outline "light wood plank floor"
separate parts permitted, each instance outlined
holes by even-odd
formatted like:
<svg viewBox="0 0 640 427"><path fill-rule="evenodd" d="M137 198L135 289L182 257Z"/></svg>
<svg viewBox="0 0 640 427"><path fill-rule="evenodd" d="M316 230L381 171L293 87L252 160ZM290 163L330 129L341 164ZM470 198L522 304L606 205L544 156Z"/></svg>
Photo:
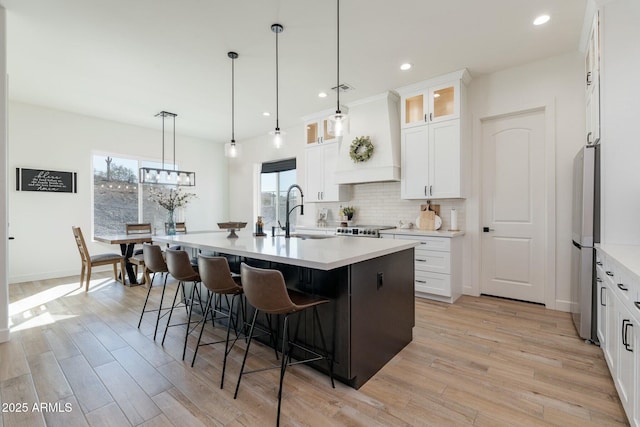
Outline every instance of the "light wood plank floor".
<svg viewBox="0 0 640 427"><path fill-rule="evenodd" d="M436 426L628 425L600 349L584 343L575 333L569 314L545 309L539 306L487 297L476 298L465 296L452 305L417 299L414 341L358 391L339 383L332 390L327 377L305 366L292 367L286 374L283 396L282 423L295 426ZM189 366L196 337L190 338L186 361L181 361L183 328L170 328L164 347L153 339L154 314L146 314L141 329L136 328L146 291L145 287L125 288L105 274L96 274L88 294L78 287L78 277L29 282L10 286L11 341L0 345L0 398L3 410L0 427L53 425L58 426L259 426L275 424L278 376L275 370L245 376L237 401L232 398L245 344L241 343L231 351L224 390L219 389L222 357L221 346L201 347L194 369ZM267 366L275 361L273 352L257 344L248 362L249 368ZM161 289L153 287L151 304L157 305ZM208 324L207 339L212 340L219 334ZM26 404L27 412L17 412L12 403ZM34 405L49 404L40 411L33 411Z"/></svg>

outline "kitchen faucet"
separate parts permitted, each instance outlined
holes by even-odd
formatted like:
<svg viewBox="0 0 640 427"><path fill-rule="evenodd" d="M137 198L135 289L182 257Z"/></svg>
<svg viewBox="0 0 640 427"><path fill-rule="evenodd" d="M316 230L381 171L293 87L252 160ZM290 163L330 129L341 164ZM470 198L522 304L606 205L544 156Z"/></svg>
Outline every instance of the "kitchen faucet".
<svg viewBox="0 0 640 427"><path fill-rule="evenodd" d="M300 186L296 184L292 184L287 190L286 205L286 211L285 234L285 238L290 238L290 214L296 207L300 206L300 215L304 215L304 209L303 202L304 196L302 190ZM301 204L297 205L290 209L289 210L290 202L290 194L293 188L297 188L299 190L301 198Z"/></svg>

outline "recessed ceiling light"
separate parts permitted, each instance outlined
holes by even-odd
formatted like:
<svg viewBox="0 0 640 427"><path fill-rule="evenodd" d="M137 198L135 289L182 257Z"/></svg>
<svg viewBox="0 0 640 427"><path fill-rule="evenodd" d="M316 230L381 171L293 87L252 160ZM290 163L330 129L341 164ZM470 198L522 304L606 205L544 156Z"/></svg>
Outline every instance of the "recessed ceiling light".
<svg viewBox="0 0 640 427"><path fill-rule="evenodd" d="M262 113L263 116L268 117L272 114L271 113L266 111Z"/></svg>
<svg viewBox="0 0 640 427"><path fill-rule="evenodd" d="M400 69L404 71L409 70L412 66L413 65L409 63L405 63L400 66Z"/></svg>
<svg viewBox="0 0 640 427"><path fill-rule="evenodd" d="M323 98L327 97L327 93L324 92L320 92L318 95L318 97Z"/></svg>
<svg viewBox="0 0 640 427"><path fill-rule="evenodd" d="M533 22L533 24L537 26L542 25L546 23L550 20L550 16L548 15L539 15Z"/></svg>

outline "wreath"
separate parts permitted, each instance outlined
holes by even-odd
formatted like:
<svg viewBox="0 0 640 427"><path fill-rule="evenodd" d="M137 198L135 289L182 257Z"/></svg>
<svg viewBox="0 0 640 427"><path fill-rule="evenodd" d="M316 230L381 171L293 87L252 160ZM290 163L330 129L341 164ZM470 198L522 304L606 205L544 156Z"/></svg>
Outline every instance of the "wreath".
<svg viewBox="0 0 640 427"><path fill-rule="evenodd" d="M374 150L374 146L371 142L369 136L365 136L361 137L356 137L352 142L350 148L350 155L351 159L355 162L364 162L370 159L372 155Z"/></svg>

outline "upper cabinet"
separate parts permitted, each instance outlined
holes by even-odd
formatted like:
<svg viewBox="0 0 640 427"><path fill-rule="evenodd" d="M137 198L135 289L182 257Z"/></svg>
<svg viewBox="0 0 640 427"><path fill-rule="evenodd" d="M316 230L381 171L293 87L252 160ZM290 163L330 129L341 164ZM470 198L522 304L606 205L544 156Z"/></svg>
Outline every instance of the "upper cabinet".
<svg viewBox="0 0 640 427"><path fill-rule="evenodd" d="M460 114L460 79L451 81L439 84L430 87L426 87L405 93L402 97L401 114L401 128L406 128L459 118Z"/></svg>
<svg viewBox="0 0 640 427"><path fill-rule="evenodd" d="M305 139L306 145L315 145L325 143L337 142L337 139L334 135L333 122L327 118L336 111L334 110L327 110L320 113L304 117L305 125ZM341 108L341 111L347 112L347 108Z"/></svg>
<svg viewBox="0 0 640 427"><path fill-rule="evenodd" d="M333 202L350 200L349 186L335 183L335 172L339 150L337 142L312 146L305 147L305 200L308 202Z"/></svg>
<svg viewBox="0 0 640 427"><path fill-rule="evenodd" d="M437 78L397 89L401 97L401 199L448 198L464 198L468 179L470 153L469 144L468 118L464 115L466 86L471 79L466 69Z"/></svg>
<svg viewBox="0 0 640 427"><path fill-rule="evenodd" d="M596 11L593 21L588 40L587 48L585 54L585 73L586 117L586 144L593 144L599 141L600 137L600 58L599 15Z"/></svg>

